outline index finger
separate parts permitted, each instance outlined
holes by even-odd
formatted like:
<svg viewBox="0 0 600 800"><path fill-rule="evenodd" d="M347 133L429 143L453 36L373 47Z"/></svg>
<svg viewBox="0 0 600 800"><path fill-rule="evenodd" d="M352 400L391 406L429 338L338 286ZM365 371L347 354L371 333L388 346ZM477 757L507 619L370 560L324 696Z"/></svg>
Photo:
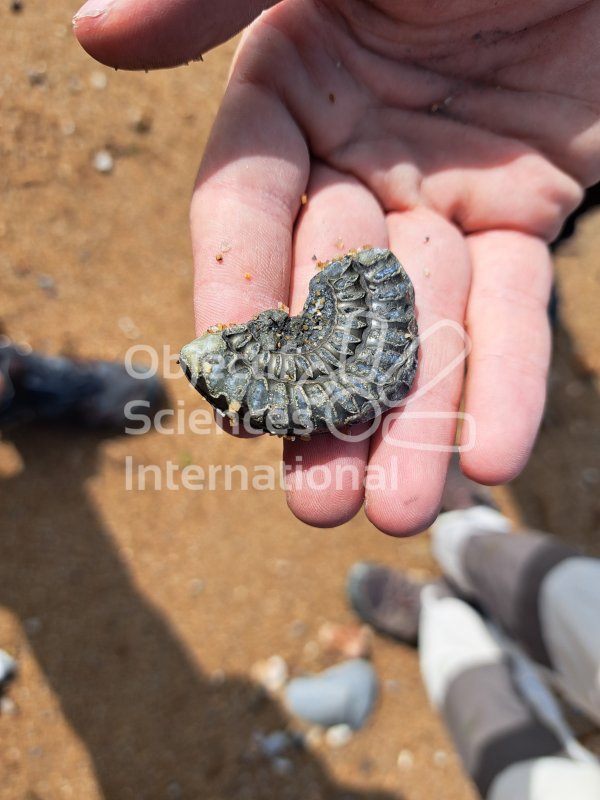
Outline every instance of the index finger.
<svg viewBox="0 0 600 800"><path fill-rule="evenodd" d="M271 88L243 81L234 73L212 132L200 170L191 206L191 221L195 276L195 313L197 332L202 332L211 324L247 321L256 312L288 302L292 246L292 232L308 179L309 157L307 145L298 127L278 95ZM238 60L236 73L243 67Z"/></svg>

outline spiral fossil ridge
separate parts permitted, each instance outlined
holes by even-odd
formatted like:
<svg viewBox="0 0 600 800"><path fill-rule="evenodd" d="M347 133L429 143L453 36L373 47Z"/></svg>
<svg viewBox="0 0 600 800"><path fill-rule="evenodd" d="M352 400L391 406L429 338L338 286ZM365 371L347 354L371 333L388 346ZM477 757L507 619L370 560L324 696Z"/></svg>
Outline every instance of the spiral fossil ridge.
<svg viewBox="0 0 600 800"><path fill-rule="evenodd" d="M372 420L386 409L398 404L410 390L417 366L418 336L412 283L398 259L387 249L372 248L349 253L330 262L310 280L308 296L301 314L292 318L282 309L263 311L247 323L214 327L181 349L180 362L189 381L217 410L234 419L238 414L249 428L278 435L308 435Z"/></svg>

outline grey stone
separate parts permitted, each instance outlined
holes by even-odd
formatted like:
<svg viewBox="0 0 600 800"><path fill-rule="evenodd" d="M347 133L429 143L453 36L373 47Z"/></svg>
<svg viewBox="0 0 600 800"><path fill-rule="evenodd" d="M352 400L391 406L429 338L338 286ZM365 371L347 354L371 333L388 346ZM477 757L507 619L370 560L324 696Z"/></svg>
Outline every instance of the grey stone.
<svg viewBox="0 0 600 800"><path fill-rule="evenodd" d="M287 705L291 711L304 720L326 727L345 724L354 729L361 728L372 711L377 695L377 679L375 671L370 663L362 659L352 659L316 675L297 678L289 682L284 694Z"/></svg>

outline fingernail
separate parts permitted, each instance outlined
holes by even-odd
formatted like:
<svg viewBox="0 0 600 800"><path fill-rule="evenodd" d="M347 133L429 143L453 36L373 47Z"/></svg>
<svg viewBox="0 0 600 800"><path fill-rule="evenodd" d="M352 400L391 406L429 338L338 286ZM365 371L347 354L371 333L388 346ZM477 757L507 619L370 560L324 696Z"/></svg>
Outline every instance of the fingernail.
<svg viewBox="0 0 600 800"><path fill-rule="evenodd" d="M77 12L74 16L72 22L74 24L83 18L96 18L104 15L112 4L111 0L88 0Z"/></svg>

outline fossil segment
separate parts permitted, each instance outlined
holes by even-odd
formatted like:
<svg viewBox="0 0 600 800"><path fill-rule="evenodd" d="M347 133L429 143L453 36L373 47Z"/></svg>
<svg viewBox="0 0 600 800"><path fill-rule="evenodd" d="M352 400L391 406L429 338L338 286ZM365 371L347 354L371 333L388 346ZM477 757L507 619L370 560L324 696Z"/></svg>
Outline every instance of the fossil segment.
<svg viewBox="0 0 600 800"><path fill-rule="evenodd" d="M369 249L351 253L330 262L310 281L308 296L301 315L292 317L284 310L266 310L247 323L215 327L183 348L179 357L189 381L217 409L232 418L238 414L245 427L280 435L308 435L371 420L400 401L409 391L416 371L418 344L413 285L398 259L388 249Z"/></svg>

